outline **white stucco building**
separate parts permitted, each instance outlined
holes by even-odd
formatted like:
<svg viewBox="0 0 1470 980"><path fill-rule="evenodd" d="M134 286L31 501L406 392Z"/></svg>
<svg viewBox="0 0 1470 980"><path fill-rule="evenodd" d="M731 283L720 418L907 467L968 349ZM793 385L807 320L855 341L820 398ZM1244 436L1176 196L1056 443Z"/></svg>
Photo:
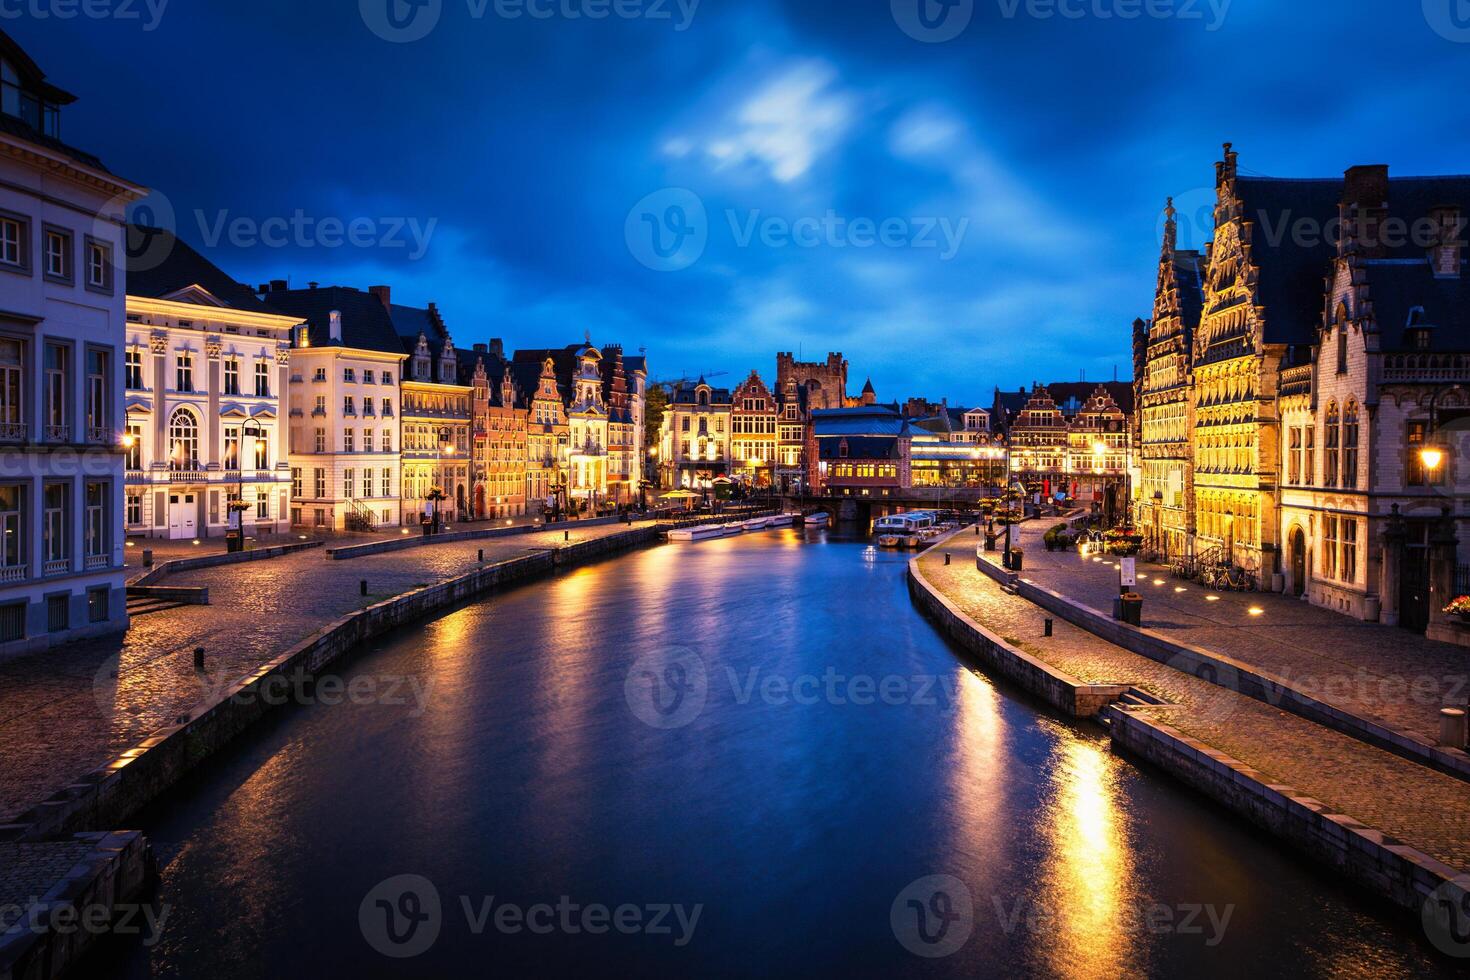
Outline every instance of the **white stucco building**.
<svg viewBox="0 0 1470 980"><path fill-rule="evenodd" d="M121 356L124 341L125 211L146 189L111 174L98 159L61 141L60 110L75 98L49 83L38 66L11 39L0 32L0 236L0 654L43 648L58 641L126 628L122 527L123 461L119 425L122 414Z"/></svg>
<svg viewBox="0 0 1470 980"><path fill-rule="evenodd" d="M289 357L292 331L301 319L278 314L187 245L164 231L134 228L134 240L149 244L130 257L126 345L124 353L126 480L124 523L129 535L177 539L217 538L239 523L248 537L288 532L290 478L284 404L289 382Z"/></svg>

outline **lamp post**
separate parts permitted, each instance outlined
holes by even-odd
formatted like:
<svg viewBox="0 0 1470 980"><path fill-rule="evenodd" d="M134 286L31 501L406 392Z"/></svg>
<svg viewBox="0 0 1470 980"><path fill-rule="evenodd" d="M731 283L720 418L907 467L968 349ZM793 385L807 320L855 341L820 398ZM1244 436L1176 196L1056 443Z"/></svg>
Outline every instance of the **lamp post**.
<svg viewBox="0 0 1470 980"><path fill-rule="evenodd" d="M446 439L440 442L436 468L439 479L438 484L442 489L437 499L431 494L430 499L433 503L433 523L437 534L440 522L440 514L439 501L451 499L447 488L454 486L452 480L445 480L444 460L446 456L453 460L456 453L455 446Z"/></svg>
<svg viewBox="0 0 1470 980"><path fill-rule="evenodd" d="M1013 452L1012 443L1012 432L1006 434L1005 479L1002 499L1006 506L1006 540L1004 552L1005 564L1008 569L1012 560L1014 513L1011 499L1012 489Z"/></svg>
<svg viewBox="0 0 1470 980"><path fill-rule="evenodd" d="M132 450L138 446L140 439L131 432L131 412L125 412L125 426L120 442L122 447L128 451L128 457L125 461L125 465L132 462L131 458ZM130 469L141 469L141 457L136 467L129 466Z"/></svg>

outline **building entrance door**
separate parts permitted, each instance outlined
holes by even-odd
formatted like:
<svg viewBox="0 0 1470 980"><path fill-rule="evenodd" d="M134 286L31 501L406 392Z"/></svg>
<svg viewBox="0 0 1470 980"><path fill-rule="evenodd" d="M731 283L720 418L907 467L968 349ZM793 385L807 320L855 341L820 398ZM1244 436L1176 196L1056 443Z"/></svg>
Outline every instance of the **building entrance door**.
<svg viewBox="0 0 1470 980"><path fill-rule="evenodd" d="M175 492L169 495L168 511L169 535L170 539L192 539L197 536L197 511L196 494Z"/></svg>
<svg viewBox="0 0 1470 980"><path fill-rule="evenodd" d="M1296 528L1291 537L1291 558L1292 592L1297 598L1305 595L1307 572L1306 549L1305 536L1301 528Z"/></svg>
<svg viewBox="0 0 1470 980"><path fill-rule="evenodd" d="M1427 628L1430 616L1429 575L1429 549L1422 530L1418 535L1411 531L1410 538L1404 549L1400 580L1400 625L1404 628L1423 635Z"/></svg>

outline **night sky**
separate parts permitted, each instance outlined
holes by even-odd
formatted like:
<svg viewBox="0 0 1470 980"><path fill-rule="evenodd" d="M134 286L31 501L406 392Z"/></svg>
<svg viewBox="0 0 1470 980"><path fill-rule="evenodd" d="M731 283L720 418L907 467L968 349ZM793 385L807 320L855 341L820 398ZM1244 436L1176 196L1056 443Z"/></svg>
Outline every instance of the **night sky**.
<svg viewBox="0 0 1470 980"><path fill-rule="evenodd" d="M953 404L990 403L992 386L1129 375L1129 324L1150 312L1164 198L1175 195L1184 213L1181 246L1200 245L1222 141L1234 141L1243 171L1278 176L1331 176L1354 164L1389 163L1396 175L1469 171L1470 1L1444 0L1060 0L1075 18L1043 0L923 0L568 0L167 0L88 0L99 19L64 0L3 0L0 23L78 103L63 113L63 137L163 195L143 216L171 226L241 281L393 286L397 302L438 302L459 345L503 336L509 346L559 346L582 338L648 348L655 379L725 371L731 384L755 367L771 380L776 350L847 353L856 389L870 374L882 398L947 396ZM357 224L340 242L328 219ZM1123 18L1150 8L1173 16Z"/></svg>

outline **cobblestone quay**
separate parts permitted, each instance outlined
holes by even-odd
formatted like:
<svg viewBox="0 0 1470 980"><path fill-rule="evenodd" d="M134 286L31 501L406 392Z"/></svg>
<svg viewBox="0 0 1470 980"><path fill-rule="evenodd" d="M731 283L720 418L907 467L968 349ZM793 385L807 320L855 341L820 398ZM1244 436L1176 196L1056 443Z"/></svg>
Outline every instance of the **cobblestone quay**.
<svg viewBox="0 0 1470 980"><path fill-rule="evenodd" d="M962 612L1008 643L1086 684L1133 684L1168 704L1138 711L1260 772L1267 782L1287 785L1330 808L1409 844L1453 868L1470 869L1470 785L1284 711L1124 649L1057 619L1052 637L1044 637L1044 621L1049 614L1006 590L974 567L972 538L963 535L919 558L921 574ZM945 550L965 559L944 564Z"/></svg>
<svg viewBox="0 0 1470 980"><path fill-rule="evenodd" d="M255 671L274 656L341 617L403 593L436 584L476 569L481 549L487 564L625 533L626 524L432 546L345 562L326 561L320 548L263 561L183 572L167 578L169 585L208 586L212 605L184 607L139 618L124 636L76 644L0 664L0 816L0 824L11 823L20 812L70 784ZM206 648L206 670L194 670L193 650Z"/></svg>

